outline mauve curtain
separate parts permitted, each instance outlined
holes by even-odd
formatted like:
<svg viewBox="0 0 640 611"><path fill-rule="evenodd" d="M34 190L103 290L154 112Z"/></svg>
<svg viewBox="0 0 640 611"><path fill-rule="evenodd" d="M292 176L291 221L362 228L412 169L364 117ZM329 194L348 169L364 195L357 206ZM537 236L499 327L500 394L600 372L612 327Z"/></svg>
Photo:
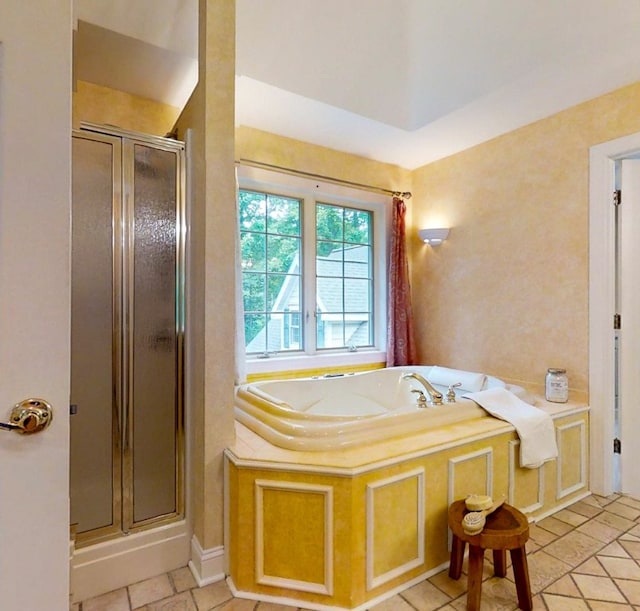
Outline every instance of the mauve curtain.
<svg viewBox="0 0 640 611"><path fill-rule="evenodd" d="M387 366L408 365L415 363L415 346L413 336L413 325L408 264L405 241L405 218L406 208L404 200L394 196L393 201L393 214L388 275L388 287L387 350Z"/></svg>

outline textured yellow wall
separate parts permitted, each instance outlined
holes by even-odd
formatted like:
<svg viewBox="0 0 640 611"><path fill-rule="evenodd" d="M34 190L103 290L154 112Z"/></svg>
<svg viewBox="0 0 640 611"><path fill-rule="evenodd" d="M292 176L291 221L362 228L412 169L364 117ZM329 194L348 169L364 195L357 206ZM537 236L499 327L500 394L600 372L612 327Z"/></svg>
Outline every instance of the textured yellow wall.
<svg viewBox="0 0 640 611"><path fill-rule="evenodd" d="M588 390L588 212L589 146L640 131L640 82L577 106L440 161L413 171L412 226L408 230L418 351L421 362L487 372L506 378L542 384L547 367L567 367L571 389ZM444 224L452 227L449 239L435 250L419 241L417 228Z"/></svg>
<svg viewBox="0 0 640 611"><path fill-rule="evenodd" d="M99 124L106 124L128 130L136 131L148 134L162 136L171 131L180 111L178 108L105 87L82 81L78 81L73 96L73 128L78 128L81 121Z"/></svg>
<svg viewBox="0 0 640 611"><path fill-rule="evenodd" d="M190 382L188 402L191 420L191 502L194 531L200 545L206 550L223 545L223 450L234 441L233 395L234 391L235 279L234 244L236 229L235 204L234 137L235 21L235 0L199 0L199 84L178 122L178 137L185 138L186 130L190 129L192 191L191 195L189 317L192 331L189 349Z"/></svg>
<svg viewBox="0 0 640 611"><path fill-rule="evenodd" d="M411 189L411 172L398 166L379 162L347 153L276 135L244 126L236 128L235 140L236 160L246 159L352 182L392 190L406 191Z"/></svg>

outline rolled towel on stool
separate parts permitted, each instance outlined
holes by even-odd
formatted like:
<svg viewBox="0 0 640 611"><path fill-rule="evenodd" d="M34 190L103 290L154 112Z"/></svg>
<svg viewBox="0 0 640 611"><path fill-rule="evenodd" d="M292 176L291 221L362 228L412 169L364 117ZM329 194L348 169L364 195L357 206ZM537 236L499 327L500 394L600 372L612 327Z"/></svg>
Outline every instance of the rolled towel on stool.
<svg viewBox="0 0 640 611"><path fill-rule="evenodd" d="M486 383L487 376L485 374L465 371L437 366L433 366L427 376L428 381L433 384L448 387L457 383L461 383L461 390L472 392L477 392L483 390Z"/></svg>
<svg viewBox="0 0 640 611"><path fill-rule="evenodd" d="M483 495L471 494L465 498L465 505L468 511L481 511L487 509L492 506L493 502L492 498L487 495Z"/></svg>

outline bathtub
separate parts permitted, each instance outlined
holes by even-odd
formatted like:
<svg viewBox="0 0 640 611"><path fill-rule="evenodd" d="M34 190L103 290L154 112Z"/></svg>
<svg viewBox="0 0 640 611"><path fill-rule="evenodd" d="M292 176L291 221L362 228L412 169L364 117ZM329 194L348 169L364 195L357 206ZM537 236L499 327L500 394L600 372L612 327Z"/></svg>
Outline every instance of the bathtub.
<svg viewBox="0 0 640 611"><path fill-rule="evenodd" d="M364 611L443 570L450 563L447 510L453 501L474 493L505 499L532 519L542 519L588 494L588 406L581 403L551 404L493 378L483 379L484 387L506 386L524 400L546 409L553 416L559 456L535 469L522 468L519 461L520 440L513 426L488 415L472 401L462 399L437 407L418 408L413 389L422 390L417 380L401 378L410 370L429 379L431 367L401 367L330 378L258 382L237 387L235 440L225 450L225 551L228 555L228 583L235 596L307 609Z"/></svg>
<svg viewBox="0 0 640 611"><path fill-rule="evenodd" d="M413 390L425 390L417 380L402 378L405 373L415 372L428 379L433 368L429 366L406 366L381 369L367 372L314 378L266 381L241 385L235 391L235 416L238 421L274 445L291 450L316 451L356 447L382 440L407 435L412 435L468 420L491 417L473 401L460 397L470 389L456 388L456 402L437 406L419 407ZM507 387L526 401L526 396L522 388L507 384L496 378L487 375L483 379L482 390L498 386ZM433 385L445 396L448 387Z"/></svg>

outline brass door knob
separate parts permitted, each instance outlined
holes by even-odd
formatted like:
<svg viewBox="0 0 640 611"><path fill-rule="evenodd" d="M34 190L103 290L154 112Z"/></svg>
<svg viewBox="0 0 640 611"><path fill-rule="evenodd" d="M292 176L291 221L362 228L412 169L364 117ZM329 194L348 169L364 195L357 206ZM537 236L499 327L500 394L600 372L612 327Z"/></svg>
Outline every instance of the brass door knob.
<svg viewBox="0 0 640 611"><path fill-rule="evenodd" d="M43 430L49 426L52 420L52 407L46 400L31 398L23 401L15 405L11 411L10 415L9 422L0 422L0 429L9 430L24 434L31 434L39 432Z"/></svg>

